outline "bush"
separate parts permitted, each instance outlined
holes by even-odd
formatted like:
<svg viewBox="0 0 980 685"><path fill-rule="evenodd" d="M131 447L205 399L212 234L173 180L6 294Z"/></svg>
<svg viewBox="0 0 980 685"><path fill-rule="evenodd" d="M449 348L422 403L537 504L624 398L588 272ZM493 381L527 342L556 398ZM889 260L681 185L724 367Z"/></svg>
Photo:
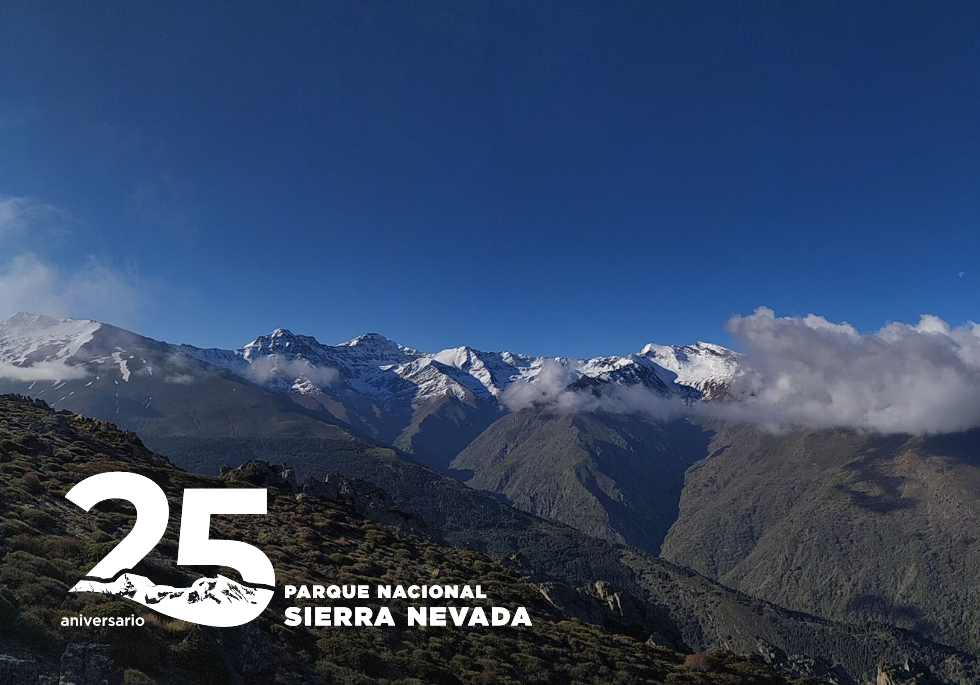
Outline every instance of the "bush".
<svg viewBox="0 0 980 685"><path fill-rule="evenodd" d="M723 664L716 656L706 653L695 653L686 656L684 663L686 667L703 672L718 672L723 670Z"/></svg>
<svg viewBox="0 0 980 685"><path fill-rule="evenodd" d="M27 473L22 477L21 481L26 490L31 494L38 495L45 493L45 487L36 473Z"/></svg>
<svg viewBox="0 0 980 685"><path fill-rule="evenodd" d="M124 673L123 685L154 685L155 681L141 671L133 669L126 669Z"/></svg>

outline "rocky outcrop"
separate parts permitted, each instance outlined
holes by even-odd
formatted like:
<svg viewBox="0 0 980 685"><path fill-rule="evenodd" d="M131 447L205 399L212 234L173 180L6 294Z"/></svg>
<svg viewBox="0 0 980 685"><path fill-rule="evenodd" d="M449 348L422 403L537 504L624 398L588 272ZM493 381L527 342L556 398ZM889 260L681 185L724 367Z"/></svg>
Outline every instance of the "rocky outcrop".
<svg viewBox="0 0 980 685"><path fill-rule="evenodd" d="M223 466L220 471L220 478L231 482L246 483L259 487L274 487L289 492L295 491L297 487L297 481L293 469L284 464L274 465L264 461L250 460L238 467Z"/></svg>
<svg viewBox="0 0 980 685"><path fill-rule="evenodd" d="M758 645L758 653L764 663L778 670L796 677L808 678L836 685L858 685L844 669L819 658L814 658L802 655L788 655L782 650L770 644L760 641Z"/></svg>
<svg viewBox="0 0 980 685"><path fill-rule="evenodd" d="M250 460L238 467L223 466L219 477L231 483L247 484L258 487L275 488L284 492L296 493L297 499L322 498L345 503L359 514L375 522L394 527L407 534L422 535L437 537L436 532L417 516L399 510L389 495L370 482L337 474L328 474L323 480L310 478L298 485L294 469L284 464L273 464L259 460Z"/></svg>
<svg viewBox="0 0 980 685"><path fill-rule="evenodd" d="M67 647L62 657L60 678L59 685L122 685L123 680L121 670L117 668L112 659L110 646L102 644L70 643Z"/></svg>
<svg viewBox="0 0 980 685"><path fill-rule="evenodd" d="M346 503L362 516L378 523L396 528L404 533L438 538L437 531L429 526L421 518L398 509L390 496L370 482L337 474L328 474L323 480L309 479L300 487L298 496L300 499L308 497L323 498Z"/></svg>
<svg viewBox="0 0 980 685"><path fill-rule="evenodd" d="M944 685L942 680L933 675L928 669L919 664L907 660L903 665L888 665L882 664L878 666L877 675L875 685Z"/></svg>
<svg viewBox="0 0 980 685"><path fill-rule="evenodd" d="M39 671L36 662L29 660L25 660L6 655L0 655L0 683L7 685L37 685L39 678Z"/></svg>
<svg viewBox="0 0 980 685"><path fill-rule="evenodd" d="M657 608L642 602L632 595L621 591L604 581L596 581L579 590L563 583L543 582L536 586L546 600L567 616L646 639L646 644L684 652L689 650L674 626Z"/></svg>

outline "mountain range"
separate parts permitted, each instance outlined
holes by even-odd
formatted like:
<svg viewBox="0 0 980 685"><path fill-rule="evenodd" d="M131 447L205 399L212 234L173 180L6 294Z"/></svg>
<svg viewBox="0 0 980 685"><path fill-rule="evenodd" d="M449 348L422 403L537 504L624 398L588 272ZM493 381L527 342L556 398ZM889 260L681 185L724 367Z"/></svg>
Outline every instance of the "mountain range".
<svg viewBox="0 0 980 685"><path fill-rule="evenodd" d="M599 394L603 388L640 390L647 397L689 402L724 396L738 366L738 354L721 346L702 342L685 346L647 345L636 354L585 359L538 357L508 352L484 352L464 346L427 354L371 333L332 347L279 328L233 351L163 343L107 324L19 313L0 322L0 390L30 394L59 407L107 418L142 435L149 445L170 455L181 466L216 474L224 460L241 462L240 455L277 459L277 452L346 454L390 448L436 470L503 497L528 512L561 521L585 531L656 552L676 514L685 470L702 456L708 440L706 431L682 418L668 421L619 413L573 419L565 412L554 412L548 398L569 388L575 396ZM302 475L323 473L302 460L296 465ZM226 456L230 439L249 440L232 448L239 457Z"/></svg>
<svg viewBox="0 0 980 685"><path fill-rule="evenodd" d="M213 537L257 544L274 564L278 583L302 584L415 582L426 577L452 584L481 583L495 605L528 607L534 628L461 633L450 630L346 630L319 632L282 626L283 608L297 603L278 590L269 609L252 624L218 631L148 614L144 628L95 630L83 639L113 645L117 664L127 669L127 682L214 683L321 682L541 683L722 683L815 685L815 681L851 685L882 672L879 662L900 663L910 658L958 685L975 683L978 665L970 655L882 624L848 625L786 610L749 597L635 549L603 541L513 509L493 498L403 459L392 461L399 500L430 503L427 521L395 507L394 501L371 484L337 475L299 482L292 470L252 460L215 478L186 473L147 449L136 436L106 422L52 409L40 400L0 395L0 664L4 682L37 685L77 648L78 630L62 627L62 615L131 617L134 605L102 592L68 592L93 561L127 535L136 509L115 501L103 502L86 512L66 502L63 495L85 476L110 471L135 471L157 483L174 502L186 487L265 487L269 495L268 515L213 519ZM215 580L194 574L238 574L233 570L175 565L179 534L171 526L158 547L109 589L137 593L144 577L175 588L209 587ZM408 601L387 602L403 627ZM381 475L382 463L363 455Z"/></svg>
<svg viewBox="0 0 980 685"><path fill-rule="evenodd" d="M929 437L787 427L782 432L644 408L740 401L728 392L741 364L738 353L709 343L680 346L648 345L635 354L584 360L482 352L464 347L426 354L371 333L334 346L279 329L233 351L164 343L103 323L18 314L0 322L0 390L42 398L54 407L100 417L137 432L148 446L189 470L212 475L250 460L288 463L300 479L337 473L371 482L446 543L509 559L532 578L581 588L596 582L609 582L661 621L661 630L691 648L755 651L761 643L843 665L855 678L873 671L875 659L899 661L910 656L946 673L947 682L973 682L946 662L980 653L977 539L970 533L980 505L980 439L971 432Z"/></svg>
<svg viewBox="0 0 980 685"><path fill-rule="evenodd" d="M818 685L778 664L725 652L690 661L686 648L660 645L641 627L622 624L623 614L609 606L610 586L583 592L552 582L546 591L506 560L450 546L413 530L410 517L392 510L390 502L360 482L336 479L300 483L271 465L252 461L215 479L185 472L145 448L136 436L104 422L54 410L37 400L0 395L0 681L6 685L42 685L53 682L65 683L190 684L246 685L320 683L480 685L634 683L782 685ZM215 517L210 523L215 538L257 544L274 564L280 585L409 583L432 578L451 585L480 584L488 598L466 601L472 606L526 607L533 627L485 629L408 628L408 606L443 606L444 599L357 599L357 606L390 608L396 625L379 629L330 629L283 625L287 606L351 606L351 602L287 598L279 585L269 608L256 620L234 628L210 628L162 616L142 607L162 603L177 614L218 605L235 610L249 608L249 589L227 577L195 577L211 568L176 565L179 534L174 526L133 571L112 582L68 589L94 561L130 533L136 508L107 500L86 511L67 503L63 495L88 474L132 470L156 482L174 502L186 487L266 487L269 507L265 516ZM140 617L140 622L120 627L66 625L69 617L123 620ZM367 500L382 504L392 524L380 524L362 514ZM559 600L574 597L565 610Z"/></svg>
<svg viewBox="0 0 980 685"><path fill-rule="evenodd" d="M508 395L517 386L542 387L559 379L566 384L584 381L639 384L665 396L692 398L722 394L737 370L737 354L723 347L707 343L684 346L647 345L636 354L585 359L539 357L509 352L484 352L464 346L427 354L371 333L334 346L279 328L235 350L166 344L99 322L17 313L0 322L0 375L51 401L53 406L84 405L111 388L120 423L152 426L154 408L172 385L208 384L218 377L235 385L227 391L240 392L243 383L279 391L324 420L343 425L356 434L390 444L443 471L454 456L511 406Z"/></svg>

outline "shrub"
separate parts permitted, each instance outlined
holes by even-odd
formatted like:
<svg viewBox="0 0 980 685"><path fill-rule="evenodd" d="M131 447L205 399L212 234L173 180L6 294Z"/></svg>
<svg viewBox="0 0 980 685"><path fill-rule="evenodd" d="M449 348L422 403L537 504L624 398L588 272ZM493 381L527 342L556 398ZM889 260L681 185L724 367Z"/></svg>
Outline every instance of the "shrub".
<svg viewBox="0 0 980 685"><path fill-rule="evenodd" d="M706 653L695 653L686 656L684 663L686 667L703 672L718 672L722 670L723 666L722 662L714 655Z"/></svg>
<svg viewBox="0 0 980 685"><path fill-rule="evenodd" d="M21 481L27 491L32 494L37 495L43 494L45 491L45 487L36 473L27 473L22 477Z"/></svg>
<svg viewBox="0 0 980 685"><path fill-rule="evenodd" d="M126 669L124 673L123 685L154 685L155 681L141 671L133 669Z"/></svg>

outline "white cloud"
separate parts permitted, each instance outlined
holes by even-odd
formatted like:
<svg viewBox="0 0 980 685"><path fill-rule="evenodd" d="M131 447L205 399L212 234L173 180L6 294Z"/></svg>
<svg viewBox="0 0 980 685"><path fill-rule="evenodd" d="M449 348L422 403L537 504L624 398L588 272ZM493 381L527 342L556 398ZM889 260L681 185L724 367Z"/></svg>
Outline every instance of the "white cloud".
<svg viewBox="0 0 980 685"><path fill-rule="evenodd" d="M52 241L65 236L64 228L71 220L70 214L64 210L24 197L0 196L0 246L6 248L0 256L0 319L19 310L53 316L66 316L122 323L139 310L144 299L139 278L135 273L114 268L104 260L91 256L76 264L54 264L40 253L27 247L32 244L43 251Z"/></svg>
<svg viewBox="0 0 980 685"><path fill-rule="evenodd" d="M980 427L980 327L972 324L956 328L934 315L923 315L917 324L891 323L875 332L863 334L847 323L835 323L817 315L777 318L772 310L762 307L749 316L732 316L726 327L746 347L731 391L734 401L711 401L688 406L678 399L668 399L645 387L610 384L573 390L569 387L574 379L566 366L550 361L536 381L513 383L501 396L506 405L514 411L531 406L567 412L594 411L642 415L652 419L684 415L755 424L770 430L784 430L791 427L860 429L886 433L935 434Z"/></svg>
<svg viewBox="0 0 980 685"><path fill-rule="evenodd" d="M48 226L68 219L68 214L64 211L47 204L39 203L24 197L10 197L0 196L0 237L4 237L17 232L23 232L30 228L35 229L40 225Z"/></svg>
<svg viewBox="0 0 980 685"><path fill-rule="evenodd" d="M943 433L980 426L980 328L973 324L955 328L936 316L924 315L916 325L892 323L873 333L863 334L847 323L833 323L819 316L777 318L772 310L762 307L751 315L731 317L726 328L747 347L732 389L736 402L709 405L705 408L727 419L750 421L774 427L799 425L816 428L842 427L873 430L885 433Z"/></svg>
<svg viewBox="0 0 980 685"><path fill-rule="evenodd" d="M513 382L505 388L501 394L501 401L512 411L517 411L536 404L543 405L556 403L566 391L569 385L574 379L568 367L555 360L545 359L542 365L542 369L533 380Z"/></svg>
<svg viewBox="0 0 980 685"><path fill-rule="evenodd" d="M687 410L684 404L679 398L668 398L642 385L621 385L613 383L595 387L574 389L570 387L576 377L565 364L550 359L544 361L541 372L533 380L512 382L501 394L501 400L512 412L533 406L553 411L570 413L589 412L601 412L617 414L637 414L650 418L661 419L679 416Z"/></svg>
<svg viewBox="0 0 980 685"><path fill-rule="evenodd" d="M305 359L292 359L279 355L269 355L255 358L245 370L246 375L255 382L263 384L275 379L280 379L292 381L301 377L306 378L317 385L329 385L339 378L339 372L335 369L326 367L322 368L313 365Z"/></svg>
<svg viewBox="0 0 980 685"><path fill-rule="evenodd" d="M69 316L121 323L138 311L144 298L138 277L133 273L117 270L96 257L90 257L81 265L75 268L57 267L33 253L23 253L0 265L0 318L20 310L54 316Z"/></svg>
<svg viewBox="0 0 980 685"><path fill-rule="evenodd" d="M56 361L45 361L34 363L29 366L21 366L0 362L0 378L9 379L24 382L29 382L50 380L55 381L64 381L86 377L87 373L82 366L68 366L62 360Z"/></svg>

